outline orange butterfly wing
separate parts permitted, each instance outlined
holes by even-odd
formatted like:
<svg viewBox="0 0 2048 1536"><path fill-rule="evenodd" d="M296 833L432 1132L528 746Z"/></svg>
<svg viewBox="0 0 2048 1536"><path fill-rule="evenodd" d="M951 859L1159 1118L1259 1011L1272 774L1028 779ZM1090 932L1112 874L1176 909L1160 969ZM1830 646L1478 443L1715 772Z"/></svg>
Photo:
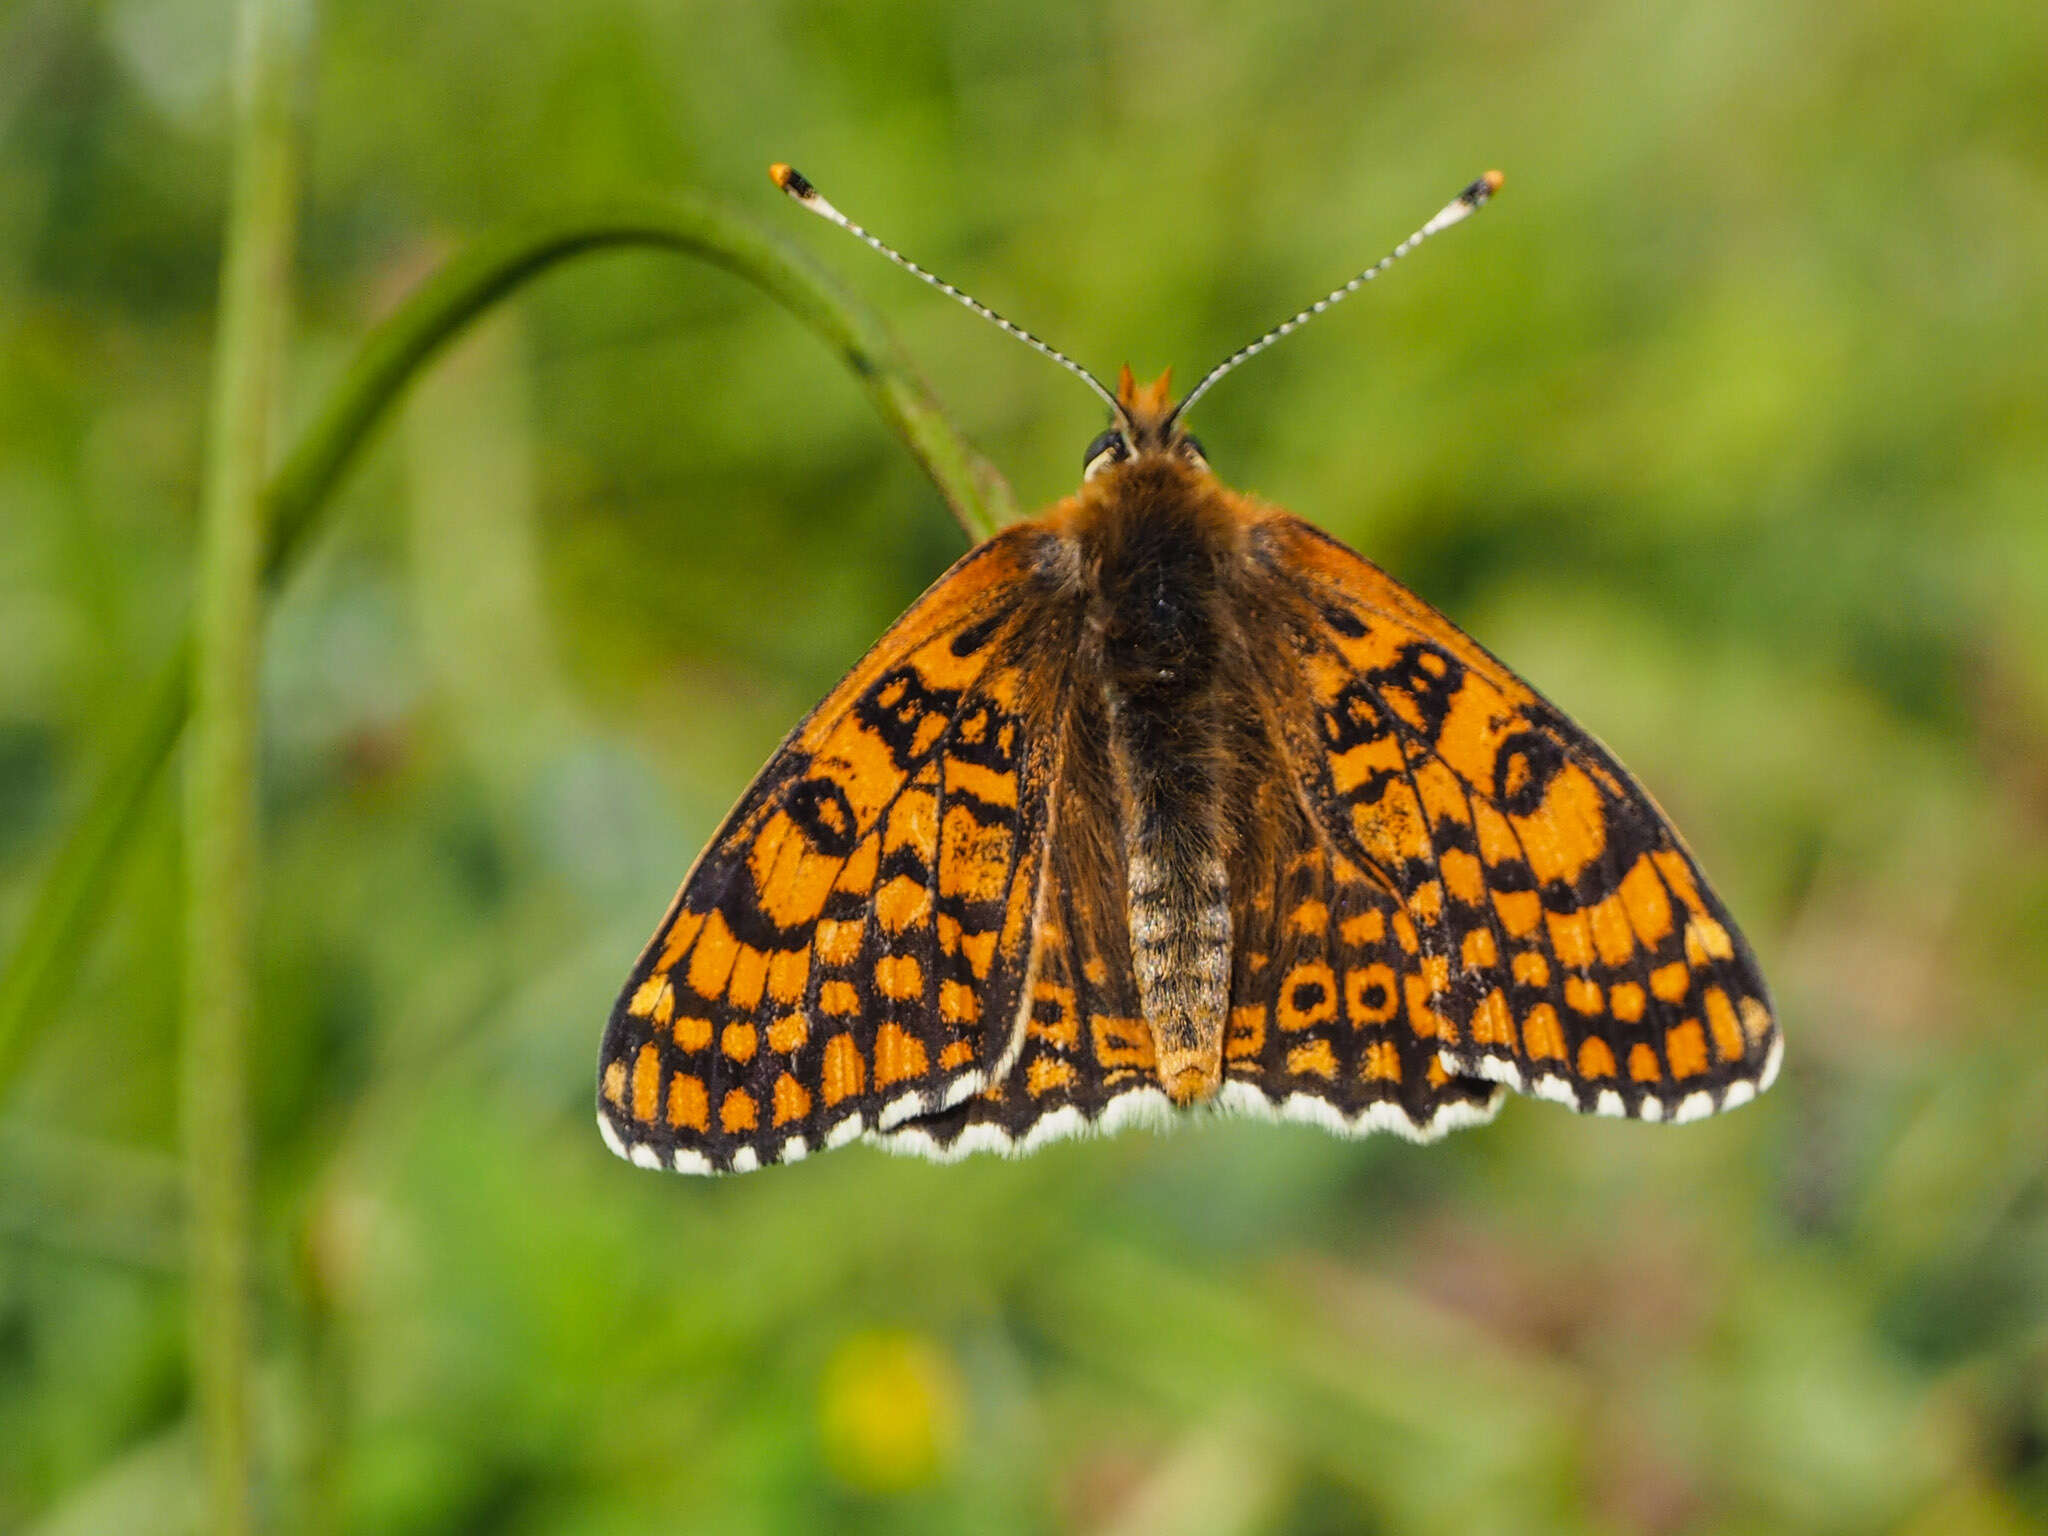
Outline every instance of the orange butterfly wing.
<svg viewBox="0 0 2048 1536"><path fill-rule="evenodd" d="M614 1149L642 1164L695 1172L735 1171L791 1159L959 1102L1006 1072L1019 1047L1059 758L1074 614L1037 578L1033 557L1044 532L1020 526L979 545L940 578L777 750L699 859L621 994L602 1042L598 1122Z"/></svg>
<svg viewBox="0 0 2048 1536"><path fill-rule="evenodd" d="M1040 947L1018 1060L1007 1074L957 1105L867 1137L888 1150L947 1162L980 1150L1025 1154L1051 1141L1139 1121L1164 1124L1173 1109L1157 1078L1152 1034L1140 1011L1122 914L1095 911L1084 894L1091 884L1066 868L1056 846L1040 928Z"/></svg>
<svg viewBox="0 0 2048 1536"><path fill-rule="evenodd" d="M1314 836L1309 846L1286 847L1267 879L1246 882L1271 908L1247 902L1240 918L1238 1057L1227 1070L1273 1104L1355 1125L1377 1113L1391 1127L1424 1137L1489 1109L1476 1078L1599 1113L1684 1121L1748 1100L1774 1077L1782 1049L1764 983L1746 944L1662 812L1605 749L1463 632L1372 564L1298 518L1274 516L1261 529L1262 557L1294 611L1296 695L1280 726L1284 753ZM1256 1026L1268 1031L1255 1052L1243 1037Z"/></svg>

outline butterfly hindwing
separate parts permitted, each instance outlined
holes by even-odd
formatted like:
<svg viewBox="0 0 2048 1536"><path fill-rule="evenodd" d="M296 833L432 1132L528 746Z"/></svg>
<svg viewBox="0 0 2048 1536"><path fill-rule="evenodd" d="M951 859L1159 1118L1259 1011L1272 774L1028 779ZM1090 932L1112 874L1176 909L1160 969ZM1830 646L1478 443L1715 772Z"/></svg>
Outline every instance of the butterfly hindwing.
<svg viewBox="0 0 2048 1536"><path fill-rule="evenodd" d="M957 1105L868 1138L888 1149L948 1161L979 1150L1021 1154L1052 1141L1142 1121L1164 1123L1172 1108L1158 1081L1151 1033L1139 1010L1119 912L1109 920L1082 904L1075 888L1055 871L1049 883L1037 968L1019 1056L1008 1074Z"/></svg>
<svg viewBox="0 0 2048 1536"><path fill-rule="evenodd" d="M599 1121L616 1148L639 1161L701 1173L778 1162L959 1101L1003 1073L1014 1058L1058 766L1066 647L1055 642L1062 614L1034 581L1034 530L1020 527L979 546L942 577L779 748L699 859L616 1004L601 1053Z"/></svg>
<svg viewBox="0 0 2048 1536"><path fill-rule="evenodd" d="M1436 1040L1415 1027L1430 999L1435 967L1398 898L1308 826L1297 806L1281 804L1272 811L1288 834L1273 841L1269 868L1239 881L1233 921L1237 936L1221 1098L1225 1109L1304 1120L1350 1136L1386 1129L1419 1141L1492 1118L1505 1091L1497 1084L1446 1070Z"/></svg>
<svg viewBox="0 0 2048 1536"><path fill-rule="evenodd" d="M1305 523L1278 516L1263 531L1264 562L1293 597L1304 697L1287 726L1287 749L1304 801L1327 842L1334 881L1349 862L1386 895L1330 904L1331 912L1379 913L1397 936L1385 960L1403 970L1399 1018L1454 1075L1489 1079L1587 1111L1651 1119L1690 1119L1753 1097L1775 1074L1780 1043L1763 982L1745 943L1661 811L1604 749L1460 630L1365 560Z"/></svg>

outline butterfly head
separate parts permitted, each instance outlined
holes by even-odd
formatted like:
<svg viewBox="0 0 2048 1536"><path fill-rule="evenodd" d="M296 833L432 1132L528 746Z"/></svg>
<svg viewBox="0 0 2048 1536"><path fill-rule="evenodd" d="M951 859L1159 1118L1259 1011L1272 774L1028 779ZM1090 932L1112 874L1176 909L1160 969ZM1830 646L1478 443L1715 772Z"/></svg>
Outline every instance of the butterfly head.
<svg viewBox="0 0 2048 1536"><path fill-rule="evenodd" d="M1084 454L1084 480L1092 480L1119 465L1153 457L1168 458L1205 472L1209 468L1200 443L1178 423L1179 412L1170 395L1171 368L1147 385L1137 382L1127 364L1121 370L1113 423L1090 443Z"/></svg>

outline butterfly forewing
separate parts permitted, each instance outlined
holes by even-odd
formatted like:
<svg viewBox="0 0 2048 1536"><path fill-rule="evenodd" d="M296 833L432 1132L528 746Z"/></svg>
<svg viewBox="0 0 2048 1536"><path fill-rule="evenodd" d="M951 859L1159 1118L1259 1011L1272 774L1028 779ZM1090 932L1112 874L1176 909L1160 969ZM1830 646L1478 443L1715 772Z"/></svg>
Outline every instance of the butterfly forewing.
<svg viewBox="0 0 2048 1536"><path fill-rule="evenodd" d="M613 1145L640 1162L708 1173L781 1161L956 1102L1003 1074L1014 1059L1039 906L1072 638L1059 642L1066 611L1046 599L1031 558L1042 533L1019 527L976 549L943 576L780 747L701 857L616 1003L600 1057L600 1121Z"/></svg>
<svg viewBox="0 0 2048 1536"><path fill-rule="evenodd" d="M1461 631L1362 558L1298 519L1274 518L1262 539L1264 563L1299 598L1294 625L1306 710L1293 713L1285 745L1305 802L1330 848L1332 882L1351 864L1395 900L1373 900L1369 889L1333 904L1316 889L1281 907L1280 924L1313 928L1350 910L1359 937L1385 929L1375 961L1396 973L1397 993L1363 982L1363 1018L1387 1009L1455 1075L1490 1079L1588 1111L1650 1119L1695 1117L1753 1096L1775 1073L1780 1043L1763 982L1743 940L1663 814L1603 748Z"/></svg>

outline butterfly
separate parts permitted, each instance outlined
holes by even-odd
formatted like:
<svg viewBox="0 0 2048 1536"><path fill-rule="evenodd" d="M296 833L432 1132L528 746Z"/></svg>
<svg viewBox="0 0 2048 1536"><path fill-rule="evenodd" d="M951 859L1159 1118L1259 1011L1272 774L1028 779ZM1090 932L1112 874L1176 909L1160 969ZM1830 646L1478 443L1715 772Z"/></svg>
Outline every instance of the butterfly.
<svg viewBox="0 0 2048 1536"><path fill-rule="evenodd" d="M1223 485L1182 423L1186 408L1214 379L1484 202L1500 182L1489 175L1368 272L1225 361L1176 406L1167 376L1141 385L1125 367L1076 494L984 541L943 574L778 748L698 859L618 998L601 1046L598 1123L613 1150L637 1163L695 1173L742 1172L859 1140L943 1160L1206 1110L1312 1122L1347 1136L1389 1130L1421 1141L1492 1118L1510 1089L1598 1114L1683 1122L1748 1101L1776 1075L1782 1046L1762 975L1736 926L1657 805L1598 742L1422 599L1312 524ZM793 170L775 168L786 191L933 282L833 209ZM1086 379L1080 365L1001 322Z"/></svg>

